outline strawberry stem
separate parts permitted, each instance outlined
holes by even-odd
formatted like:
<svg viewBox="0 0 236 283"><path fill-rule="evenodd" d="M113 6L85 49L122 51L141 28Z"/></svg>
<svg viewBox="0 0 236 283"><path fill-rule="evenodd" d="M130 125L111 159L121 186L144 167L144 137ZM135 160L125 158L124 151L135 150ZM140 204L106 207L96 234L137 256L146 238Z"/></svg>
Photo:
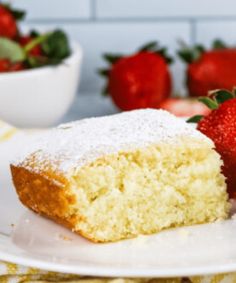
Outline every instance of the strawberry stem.
<svg viewBox="0 0 236 283"><path fill-rule="evenodd" d="M28 53L36 46L40 44L46 40L47 40L47 39L51 34L51 32L44 34L33 39L27 44L25 45L24 50L27 54Z"/></svg>

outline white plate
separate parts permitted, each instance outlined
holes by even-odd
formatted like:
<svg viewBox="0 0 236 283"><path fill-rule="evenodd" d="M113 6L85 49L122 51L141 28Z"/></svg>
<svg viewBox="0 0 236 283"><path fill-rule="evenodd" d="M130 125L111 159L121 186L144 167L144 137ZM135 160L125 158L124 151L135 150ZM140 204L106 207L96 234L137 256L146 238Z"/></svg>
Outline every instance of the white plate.
<svg viewBox="0 0 236 283"><path fill-rule="evenodd" d="M17 199L14 189L11 183L8 165L11 158L24 147L23 138L19 136L9 142L0 144L0 259L34 267L55 271L97 276L153 277L189 276L236 271L236 218L224 222L170 230L151 236L143 236L136 239L109 244L94 244L49 221L30 212L21 205Z"/></svg>

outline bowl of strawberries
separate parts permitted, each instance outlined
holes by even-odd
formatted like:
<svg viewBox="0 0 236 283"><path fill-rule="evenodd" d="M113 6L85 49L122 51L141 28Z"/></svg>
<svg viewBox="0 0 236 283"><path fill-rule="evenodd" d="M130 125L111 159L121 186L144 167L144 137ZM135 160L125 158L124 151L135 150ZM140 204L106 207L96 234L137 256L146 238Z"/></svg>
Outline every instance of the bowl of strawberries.
<svg viewBox="0 0 236 283"><path fill-rule="evenodd" d="M25 34L20 31L18 23L24 16L24 12L12 9L9 5L0 4L0 118L20 127L45 127L53 125L62 118L71 105L77 90L80 76L80 70L82 58L82 51L79 44L70 42L65 32L59 29L43 33L33 30Z"/></svg>

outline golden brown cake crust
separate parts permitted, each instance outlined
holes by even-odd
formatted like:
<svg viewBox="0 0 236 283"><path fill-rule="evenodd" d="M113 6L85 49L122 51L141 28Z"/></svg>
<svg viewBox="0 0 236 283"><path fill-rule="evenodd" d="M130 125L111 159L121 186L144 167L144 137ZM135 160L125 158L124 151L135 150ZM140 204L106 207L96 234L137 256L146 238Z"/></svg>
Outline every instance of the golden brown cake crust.
<svg viewBox="0 0 236 283"><path fill-rule="evenodd" d="M11 165L11 169L13 180L15 187L20 199L25 205L33 210L38 213L43 212L47 213L49 215L56 215L59 217L63 216L69 204L74 202L74 199L69 196L65 196L66 181L63 177L57 176L50 172L38 174L38 173L31 172L25 168Z"/></svg>
<svg viewBox="0 0 236 283"><path fill-rule="evenodd" d="M24 205L33 211L50 219L81 235L94 242L97 242L96 239L91 238L91 235L87 235L81 231L74 231L75 224L78 220L78 216L72 215L68 215L69 207L74 204L76 200L74 196L68 193L67 186L67 180L63 176L57 175L51 171L40 173L36 173L29 170L23 167L11 165L11 171L13 179L13 182L20 200Z"/></svg>

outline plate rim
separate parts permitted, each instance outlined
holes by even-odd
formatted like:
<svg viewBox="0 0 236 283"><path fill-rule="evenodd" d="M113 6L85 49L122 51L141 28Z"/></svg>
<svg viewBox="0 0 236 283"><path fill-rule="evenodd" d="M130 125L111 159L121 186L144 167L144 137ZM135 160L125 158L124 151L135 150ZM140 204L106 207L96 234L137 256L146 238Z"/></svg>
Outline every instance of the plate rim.
<svg viewBox="0 0 236 283"><path fill-rule="evenodd" d="M30 255L26 257L2 251L1 248L1 242L0 245L0 260L17 264L22 265L27 267L31 267L40 269L48 271L71 274L77 275L99 277L115 277L138 278L142 277L149 278L168 278L185 277L189 277L221 274L226 273L232 273L236 272L236 262L229 264L224 264L220 266L218 264L204 267L173 268L164 270L153 268L143 269L139 268L135 269L131 269L127 266L126 268L122 267L122 268L112 267L112 264L109 268L107 267L98 268L89 266L86 267L86 264L69 264L69 265L61 263L55 262L51 262L44 260L36 259ZM8 242L8 240L11 245L16 246L12 242L10 236L5 235L1 234L0 237L3 241ZM18 246L15 247L21 250ZM23 252L27 253L22 249Z"/></svg>

